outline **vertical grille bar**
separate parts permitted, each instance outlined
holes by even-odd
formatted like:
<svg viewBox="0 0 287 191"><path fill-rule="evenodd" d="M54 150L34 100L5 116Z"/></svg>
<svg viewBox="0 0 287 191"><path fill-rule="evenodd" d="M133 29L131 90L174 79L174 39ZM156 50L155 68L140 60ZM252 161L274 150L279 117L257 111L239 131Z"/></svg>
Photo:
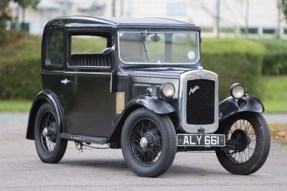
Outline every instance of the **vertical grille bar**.
<svg viewBox="0 0 287 191"><path fill-rule="evenodd" d="M201 79L199 80L191 80L187 81L187 93L186 118L186 122L189 124L210 124L214 123L214 114L215 108L214 110L215 94L215 82L211 80Z"/></svg>

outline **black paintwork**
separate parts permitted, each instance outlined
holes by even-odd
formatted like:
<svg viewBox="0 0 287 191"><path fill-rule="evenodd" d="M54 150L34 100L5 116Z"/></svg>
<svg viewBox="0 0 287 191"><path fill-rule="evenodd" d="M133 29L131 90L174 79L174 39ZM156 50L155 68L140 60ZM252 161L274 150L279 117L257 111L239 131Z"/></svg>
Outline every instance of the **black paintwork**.
<svg viewBox="0 0 287 191"><path fill-rule="evenodd" d="M260 113L264 112L264 107L261 101L255 97L251 95L248 94L243 97L244 98L239 99L235 99L232 97L231 96L222 101L219 106L220 114L220 122L237 113L242 112L253 112Z"/></svg>
<svg viewBox="0 0 287 191"><path fill-rule="evenodd" d="M187 29L200 31L199 27L189 23L176 20L163 18L130 18L102 17L98 17L76 16L68 16L66 17L60 17L53 20L47 23L45 27L45 30L53 29L58 28L72 28L95 27L100 27L121 28L128 29L143 28L147 28L149 27L163 29Z"/></svg>
<svg viewBox="0 0 287 191"><path fill-rule="evenodd" d="M58 100L57 95L50 90L46 89L38 93L32 104L31 108L28 121L28 126L26 136L27 139L34 140L34 124L37 112L37 111L42 104L46 102L48 102L54 109L57 115L57 121L59 126L62 130L63 125L63 121L64 117L63 116L63 112L60 101Z"/></svg>
<svg viewBox="0 0 287 191"><path fill-rule="evenodd" d="M71 67L71 59L70 52L71 48L70 37L73 34L92 34L96 33L101 36L108 38L108 46L117 45L117 29L142 29L191 30L200 32L200 28L192 24L171 19L155 18L138 19L122 18L108 18L76 16L57 18L47 23L43 32L41 71L43 92L42 90L35 99L31 108L29 118L26 139L34 139L34 123L37 111L41 104L48 101L54 108L57 114L62 138L78 141L94 143L110 143L110 147L120 148L119 142L121 133L121 129L125 120L131 112L140 107L144 107L158 114L168 114L171 118L176 128L178 128L178 114L180 109L178 104L179 94L179 88L176 86L176 92L172 99L163 98L158 92L153 92L149 96L145 94L136 95L132 90L133 84L137 83L150 84L155 88L167 82L171 82L179 87L179 79L181 74L188 71L197 69L200 65L200 60L195 65L173 65L155 64L149 63L148 65L138 64L123 64L120 60L116 50L109 54L111 63L105 67ZM260 101L248 95L240 101L228 98L220 104L221 121L238 112L250 111L255 112L263 112L263 107ZM64 65L54 66L47 65L46 54L47 54L46 43L47 34L56 30L64 31L65 40L58 43L63 43L63 49L61 52L64 56ZM125 92L125 110L120 114L116 114L116 92ZM61 83L64 79L68 83Z"/></svg>
<svg viewBox="0 0 287 191"><path fill-rule="evenodd" d="M127 104L126 109L127 110L135 105L139 105L144 107L158 114L166 114L174 112L175 110L170 104L165 101L154 96L139 96L135 98L134 98Z"/></svg>

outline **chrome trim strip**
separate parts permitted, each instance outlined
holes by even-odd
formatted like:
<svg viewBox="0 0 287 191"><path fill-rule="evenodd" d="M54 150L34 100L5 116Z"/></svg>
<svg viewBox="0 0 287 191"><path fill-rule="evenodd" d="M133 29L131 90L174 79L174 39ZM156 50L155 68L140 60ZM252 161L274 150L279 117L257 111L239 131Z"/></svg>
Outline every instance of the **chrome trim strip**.
<svg viewBox="0 0 287 191"><path fill-rule="evenodd" d="M74 71L67 71L55 70L49 71L51 70L41 70L41 73L46 74L75 74L90 75L109 75L109 76L113 73L109 72L90 72Z"/></svg>
<svg viewBox="0 0 287 191"><path fill-rule="evenodd" d="M64 74L64 71L60 70L48 70L42 69L41 72L41 74Z"/></svg>
<svg viewBox="0 0 287 191"><path fill-rule="evenodd" d="M180 126L185 132L192 133L198 133L199 129L205 129L205 133L211 133L215 132L218 128L219 120L218 88L218 76L217 74L210 71L204 70L201 67L197 70L189 71L182 74L181 74L180 78L179 93L179 110L180 122ZM195 80L198 79L202 79L213 80L215 83L215 91L214 110L215 108L214 117L214 123L212 124L199 124L201 125L193 124L188 124L186 121L187 117L186 116L187 90L187 81L190 80Z"/></svg>
<svg viewBox="0 0 287 191"><path fill-rule="evenodd" d="M111 68L111 66L72 66L68 64L67 67L71 69L98 69L102 70Z"/></svg>

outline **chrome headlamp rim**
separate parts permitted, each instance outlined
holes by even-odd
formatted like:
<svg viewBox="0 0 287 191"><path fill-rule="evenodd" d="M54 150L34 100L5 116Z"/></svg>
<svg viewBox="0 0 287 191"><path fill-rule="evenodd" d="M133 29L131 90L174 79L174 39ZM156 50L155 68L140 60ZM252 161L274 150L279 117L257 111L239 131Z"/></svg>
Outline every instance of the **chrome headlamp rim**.
<svg viewBox="0 0 287 191"><path fill-rule="evenodd" d="M163 84L160 89L161 89L161 94L165 97L170 97L174 96L175 92L175 86L171 83L168 82L168 83Z"/></svg>
<svg viewBox="0 0 287 191"><path fill-rule="evenodd" d="M238 83L235 83L231 85L230 88L230 94L233 98L238 99L240 99L244 97L246 93L246 89L245 88L242 84Z"/></svg>

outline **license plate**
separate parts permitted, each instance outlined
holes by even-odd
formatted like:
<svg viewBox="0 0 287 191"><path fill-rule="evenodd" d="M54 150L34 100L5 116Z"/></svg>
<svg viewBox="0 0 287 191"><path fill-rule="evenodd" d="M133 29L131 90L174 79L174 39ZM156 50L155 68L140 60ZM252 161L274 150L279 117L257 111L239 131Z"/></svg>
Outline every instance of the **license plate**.
<svg viewBox="0 0 287 191"><path fill-rule="evenodd" d="M201 147L199 146L206 147L224 147L225 145L225 135L219 134L178 134L177 137L177 146L192 147Z"/></svg>

